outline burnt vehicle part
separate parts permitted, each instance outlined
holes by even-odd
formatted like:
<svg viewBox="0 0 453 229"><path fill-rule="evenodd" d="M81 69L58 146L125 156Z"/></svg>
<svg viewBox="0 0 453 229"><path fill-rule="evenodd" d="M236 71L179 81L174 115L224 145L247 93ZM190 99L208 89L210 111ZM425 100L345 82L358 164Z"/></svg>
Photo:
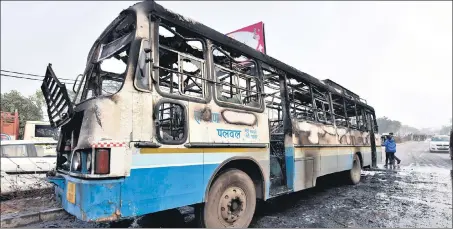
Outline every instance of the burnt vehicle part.
<svg viewBox="0 0 453 229"><path fill-rule="evenodd" d="M60 82L56 76L50 64L49 63L46 70L45 77L41 86L42 91L47 105L47 110L51 127L57 128L67 123L72 117L74 113L73 106L68 94L65 84Z"/></svg>
<svg viewBox="0 0 453 229"><path fill-rule="evenodd" d="M90 52L89 63L79 91L80 97L77 101L72 125L66 124L68 128L64 132L64 142L69 142L68 147L73 154L70 168L77 162L76 168L88 158L84 151L88 146L81 143L87 138L79 136L83 129L82 120L99 129L109 128L102 120L102 109L96 101L118 102L119 96L114 96L124 92L125 80L118 74L105 74L95 62L101 58L115 57L114 51L130 51L119 58L129 63L128 67L135 67L135 61L144 55L139 63L152 63L153 76L152 80L155 86L149 90L155 89L161 96L176 100L206 103L213 97L216 104L223 103L221 107L259 112L263 112L265 108L260 100L262 85L267 83L260 70L260 66L267 62L276 74L274 78L269 80L275 83L275 95L280 97L280 101L266 106L275 106L278 114L269 133L275 141L271 144L272 164L276 165L275 172L271 172L275 178L271 190L270 197L293 191L294 159L293 134L303 134L293 122L306 117L314 120L321 125L335 125L334 109L332 107L332 96L342 94L318 80L255 50L199 23L187 19L180 15L170 12L154 2L141 2L130 8L140 14L150 15L151 48L143 54L137 39L133 39L131 47L105 48L113 52L102 54L102 44L122 44L115 39L128 40L128 31L122 32L117 36L104 32L101 39L97 41ZM158 107L148 114L155 114L155 118L161 121L156 125L161 133L156 138L165 144L182 142L186 135L187 111L169 99L169 103ZM360 101L350 100L351 114L357 129L363 126L363 107L370 107ZM189 50L186 40L193 37L205 39L207 48L203 48L203 58L193 58L199 51ZM180 35L174 34L175 40L164 38L160 42L156 20L160 20L166 25L177 29L171 29ZM237 66L234 60L237 49L248 58L253 59L253 65ZM118 94L112 89L107 95L102 92L102 83L103 78L120 83L111 86L119 90ZM197 63L195 70L182 69L187 60ZM145 144L135 144L155 148L161 146L146 140ZM217 64L219 71L215 72L214 66L202 66L203 61ZM241 87L233 82L241 80L248 81L247 86ZM130 79L137 69L130 69L124 78ZM94 219L109 220L111 216L95 215ZM214 47L224 56L218 55L215 59L211 53ZM121 184L110 185L103 185L110 190L117 189ZM148 213L156 209L159 204L149 204ZM111 209L104 211L115 217L121 216ZM130 115L121 120L135 122L134 117ZM347 108L343 107L345 111L337 111L348 119ZM103 167L102 172L110 172L114 167ZM215 94L217 85L227 86ZM109 151L101 151L104 159L108 158ZM202 82L209 83L210 87L203 88ZM130 135L133 140L135 133L131 127ZM315 166L310 165L303 172L308 171ZM185 34L184 28L195 35ZM98 195L99 198L106 202L104 195ZM261 106L254 106L252 102L259 102ZM80 178L88 177L69 173ZM85 198L94 194L87 192ZM105 183L115 179L104 179ZM122 212L127 217L130 212ZM169 90L164 93L161 87ZM203 71L210 73L203 76ZM113 196L119 197L118 191ZM148 82L144 79L145 88ZM177 77L169 76L176 73ZM187 50L174 50L179 48ZM192 92L192 96L186 96ZM81 216L85 219L93 219ZM141 28L142 32L147 29Z"/></svg>
<svg viewBox="0 0 453 229"><path fill-rule="evenodd" d="M48 114L52 125L61 128L57 150L57 171L68 173L73 171L77 173L82 173L88 178L90 174L95 174L94 170L88 169L87 165L91 165L96 161L92 151L92 147L87 140L87 136L83 136L83 142L79 141L80 135L84 124L87 120L86 112L94 113L95 121L100 128L105 128L105 123L102 123L100 106L90 100L97 98L115 101L115 94L121 91L123 85L126 79L130 62L135 63L137 58L130 59L130 52L138 53L138 47L132 47L135 37L135 20L133 14L128 14L123 12L106 30L95 43L89 53L87 65L84 74L81 75L81 80L77 88L73 87L76 91L76 95L72 103L69 97L65 85L61 84L49 64L46 74L46 77L41 88L45 97L48 108ZM109 60L112 62L106 69L103 65ZM74 162L78 163L79 170L73 166ZM118 65L124 67L119 70Z"/></svg>

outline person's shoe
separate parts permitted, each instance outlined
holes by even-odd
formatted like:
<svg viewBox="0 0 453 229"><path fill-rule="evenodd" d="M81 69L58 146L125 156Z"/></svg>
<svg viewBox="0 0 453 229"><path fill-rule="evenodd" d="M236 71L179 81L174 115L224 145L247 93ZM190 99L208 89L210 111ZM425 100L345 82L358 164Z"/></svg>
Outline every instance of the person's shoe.
<svg viewBox="0 0 453 229"><path fill-rule="evenodd" d="M389 166L386 164L383 166L386 168Z"/></svg>
<svg viewBox="0 0 453 229"><path fill-rule="evenodd" d="M398 160L397 164L399 165L401 162L401 160Z"/></svg>

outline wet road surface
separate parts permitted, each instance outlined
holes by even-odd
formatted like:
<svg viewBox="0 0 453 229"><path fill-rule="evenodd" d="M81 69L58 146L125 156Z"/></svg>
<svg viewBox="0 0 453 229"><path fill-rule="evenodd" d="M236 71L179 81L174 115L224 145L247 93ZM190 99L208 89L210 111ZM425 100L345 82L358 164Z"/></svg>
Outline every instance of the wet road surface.
<svg viewBox="0 0 453 229"><path fill-rule="evenodd" d="M363 171L360 184L354 186L333 182L337 180L335 176L325 177L318 181L318 187L293 194L273 199L268 202L257 205L257 211L250 227L393 227L443 227L452 228L452 182L450 172L452 165L448 153L429 153L427 142L410 142L399 145L397 155L402 161L398 169L383 171ZM59 220L30 225L29 227L185 227L196 227L193 219L192 208L187 207L174 214L153 215L133 220L126 220L112 224L98 224L81 222L70 216Z"/></svg>

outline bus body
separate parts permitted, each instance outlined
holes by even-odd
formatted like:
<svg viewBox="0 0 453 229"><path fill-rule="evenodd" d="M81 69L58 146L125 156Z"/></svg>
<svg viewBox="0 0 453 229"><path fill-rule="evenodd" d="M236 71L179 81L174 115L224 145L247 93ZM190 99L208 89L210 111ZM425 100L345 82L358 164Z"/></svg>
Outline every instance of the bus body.
<svg viewBox="0 0 453 229"><path fill-rule="evenodd" d="M248 226L254 214L256 199L266 200L273 197L313 187L320 176L342 171L352 184L359 182L361 168L372 165L372 150L380 156L380 138L377 133L374 109L348 90L329 80L322 81L255 50L204 25L168 10L150 0L136 4L125 10L106 29L96 41L88 55L86 68L77 90L74 104L69 99L65 85L60 83L49 64L42 86L47 105L51 126L60 127L56 172L47 178L55 185L55 191L66 211L84 221L107 221L147 214L189 205L195 206L202 226L211 227Z"/></svg>

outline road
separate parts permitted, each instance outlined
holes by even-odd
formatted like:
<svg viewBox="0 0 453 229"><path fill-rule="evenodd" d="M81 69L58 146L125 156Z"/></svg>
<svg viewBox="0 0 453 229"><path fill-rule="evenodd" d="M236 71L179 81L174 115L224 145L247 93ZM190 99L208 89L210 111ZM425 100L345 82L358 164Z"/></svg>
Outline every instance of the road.
<svg viewBox="0 0 453 229"><path fill-rule="evenodd" d="M430 143L426 142L409 142L399 146L396 154L402 161L400 165L405 166L413 167L415 166L440 168L445 169L452 169L452 162L449 157L449 153L430 153L428 149Z"/></svg>
<svg viewBox="0 0 453 229"><path fill-rule="evenodd" d="M327 177L318 181L319 187L274 199L268 202L259 204L254 218L250 227L264 228L275 227L431 227L445 227L452 228L452 182L450 172L452 164L447 153L428 153L428 142L408 142L398 146L397 156L403 161L396 170L373 171L364 171L360 184L353 186L336 183L335 177ZM81 222L69 216L63 219L30 225L30 227L195 227L191 208L186 207L179 210L183 213L152 216L110 224L95 224Z"/></svg>

